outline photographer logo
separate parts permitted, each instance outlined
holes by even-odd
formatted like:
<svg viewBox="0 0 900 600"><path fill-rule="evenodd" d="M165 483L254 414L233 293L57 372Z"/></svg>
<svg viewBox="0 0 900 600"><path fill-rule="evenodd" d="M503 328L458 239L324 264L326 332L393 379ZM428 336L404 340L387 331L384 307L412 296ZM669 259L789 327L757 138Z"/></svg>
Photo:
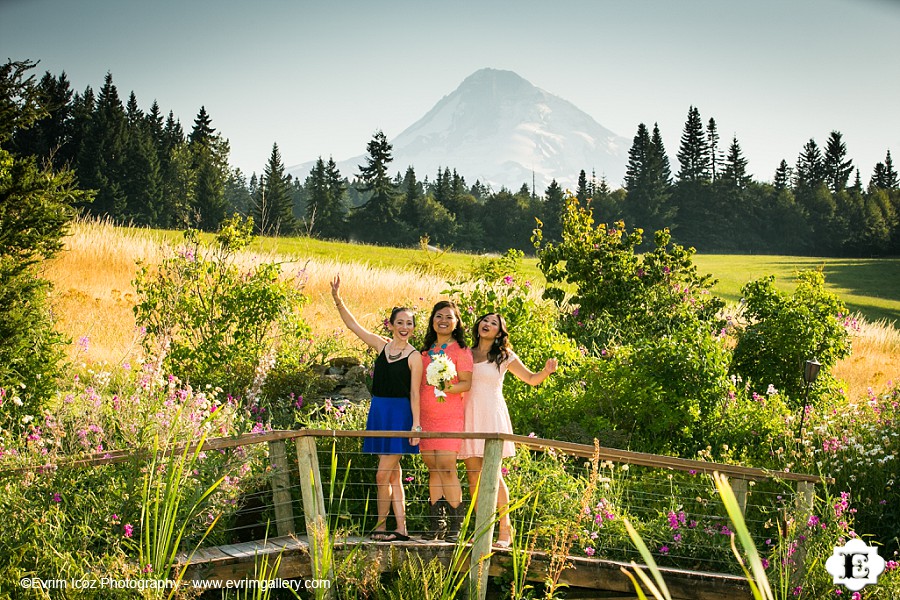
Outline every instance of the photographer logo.
<svg viewBox="0 0 900 600"><path fill-rule="evenodd" d="M844 546L835 547L833 554L825 563L826 569L833 577L833 583L843 585L851 591L858 591L868 585L877 583L878 578L885 569L885 561L878 553L877 548L871 547L858 538L850 539Z"/></svg>

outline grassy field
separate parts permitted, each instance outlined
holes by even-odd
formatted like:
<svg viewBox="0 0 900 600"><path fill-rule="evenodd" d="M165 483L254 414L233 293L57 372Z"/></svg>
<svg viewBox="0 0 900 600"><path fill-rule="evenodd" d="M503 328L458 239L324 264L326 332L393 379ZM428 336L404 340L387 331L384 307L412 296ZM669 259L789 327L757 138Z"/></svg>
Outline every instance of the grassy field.
<svg viewBox="0 0 900 600"><path fill-rule="evenodd" d="M858 312L870 321L884 320L894 322L900 320L900 258L874 259L856 259L760 255L698 255L694 256L699 272L712 274L719 281L713 291L730 303L741 299L741 287L750 281L769 275L775 275L777 287L784 290L793 289L796 271L822 269L826 278L826 286L844 301L851 312ZM438 256L419 249L405 249L302 238L262 238L256 241L255 251L307 258L362 263L377 267L396 269L409 269L412 265L432 263L448 274L465 272L477 259L476 255L452 252L447 252ZM535 258L526 258L524 267L525 273L532 281L543 284L544 280ZM175 239L175 232L157 232L158 235Z"/></svg>
<svg viewBox="0 0 900 600"><path fill-rule="evenodd" d="M135 261L156 262L165 254L165 246L182 239L179 232L114 227L108 224L85 222L75 224L61 256L45 265L45 275L55 284L53 303L60 329L73 340L69 356L80 361L118 363L133 357L139 337L131 310L135 300L131 283L136 273ZM317 335L329 335L343 327L330 299L329 282L336 272L342 274L345 300L362 322L374 327L383 308L403 303L428 309L446 287L446 282L464 274L478 257L471 255L331 242L303 238L260 239L240 259L249 263L261 259L283 262L288 271L305 271L305 292L310 299L303 313ZM855 395L870 386L877 388L900 375L900 334L894 325L900 317L900 259L860 260L769 256L698 255L695 261L701 273L711 273L720 280L714 291L730 302L740 300L740 287L750 280L773 273L780 288L791 289L796 270L824 268L827 283L851 308L865 317L858 332L854 332L853 355L839 364L835 372ZM534 259L526 259L525 275L539 285L544 282Z"/></svg>

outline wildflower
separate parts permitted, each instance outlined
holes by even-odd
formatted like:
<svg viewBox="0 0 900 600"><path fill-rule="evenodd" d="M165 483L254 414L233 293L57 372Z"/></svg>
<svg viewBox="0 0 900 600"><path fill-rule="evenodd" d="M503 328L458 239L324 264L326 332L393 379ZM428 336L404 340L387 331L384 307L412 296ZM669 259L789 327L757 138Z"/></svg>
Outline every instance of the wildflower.
<svg viewBox="0 0 900 600"><path fill-rule="evenodd" d="M662 554L668 554L670 549L669 548L667 545L664 545L659 548L659 552Z"/></svg>
<svg viewBox="0 0 900 600"><path fill-rule="evenodd" d="M124 536L127 538L131 538L133 535L133 526L129 523L124 525Z"/></svg>
<svg viewBox="0 0 900 600"><path fill-rule="evenodd" d="M405 478L405 480L408 484L409 483L413 482L415 479L413 476L409 476Z"/></svg>
<svg viewBox="0 0 900 600"><path fill-rule="evenodd" d="M766 569L768 568L770 564L768 560L769 559L762 558L761 561L761 563L764 569Z"/></svg>
<svg viewBox="0 0 900 600"><path fill-rule="evenodd" d="M503 278L504 283L508 285L512 285L514 281L513 277L509 275L508 275Z"/></svg>
<svg viewBox="0 0 900 600"><path fill-rule="evenodd" d="M585 550L585 554L588 556L594 556L595 552L595 549L592 547L587 547Z"/></svg>
<svg viewBox="0 0 900 600"><path fill-rule="evenodd" d="M54 493L52 500L57 503L61 503L62 501L61 495L58 493Z"/></svg>
<svg viewBox="0 0 900 600"><path fill-rule="evenodd" d="M897 568L898 566L898 562L893 560L890 560L885 563L885 571L888 572L893 570Z"/></svg>
<svg viewBox="0 0 900 600"><path fill-rule="evenodd" d="M794 588L792 592L794 596L800 596L802 592L802 586L798 586Z"/></svg>
<svg viewBox="0 0 900 600"><path fill-rule="evenodd" d="M820 522L820 521L819 517L815 515L811 515L808 519L807 524L808 527L813 528L817 526Z"/></svg>
<svg viewBox="0 0 900 600"><path fill-rule="evenodd" d="M507 468L502 466L501 471L502 476L507 476L509 472Z"/></svg>

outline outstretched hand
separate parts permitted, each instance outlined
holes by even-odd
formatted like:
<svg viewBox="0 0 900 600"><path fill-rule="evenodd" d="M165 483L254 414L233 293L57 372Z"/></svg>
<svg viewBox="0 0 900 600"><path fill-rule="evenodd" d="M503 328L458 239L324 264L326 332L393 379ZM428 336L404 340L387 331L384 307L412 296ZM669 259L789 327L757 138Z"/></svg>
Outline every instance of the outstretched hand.
<svg viewBox="0 0 900 600"><path fill-rule="evenodd" d="M340 275L338 273L331 282L331 291L333 299L337 302L340 297L339 293L340 283Z"/></svg>
<svg viewBox="0 0 900 600"><path fill-rule="evenodd" d="M548 359L545 365L545 371L549 374L556 372L558 366L558 362L556 358Z"/></svg>

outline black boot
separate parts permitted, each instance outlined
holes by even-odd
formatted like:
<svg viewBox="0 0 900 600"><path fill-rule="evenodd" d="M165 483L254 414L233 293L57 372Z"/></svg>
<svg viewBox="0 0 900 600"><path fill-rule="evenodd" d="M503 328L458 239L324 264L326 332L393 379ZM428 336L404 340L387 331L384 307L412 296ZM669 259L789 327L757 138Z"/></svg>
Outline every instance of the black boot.
<svg viewBox="0 0 900 600"><path fill-rule="evenodd" d="M446 518L444 510L445 500L443 497L436 502L430 504L430 509L429 526L430 530L428 538L438 540L444 539L447 527Z"/></svg>
<svg viewBox="0 0 900 600"><path fill-rule="evenodd" d="M448 504L448 532L446 537L447 541L455 542L458 540L462 523L466 513L466 505L461 501L460 504L455 508Z"/></svg>

